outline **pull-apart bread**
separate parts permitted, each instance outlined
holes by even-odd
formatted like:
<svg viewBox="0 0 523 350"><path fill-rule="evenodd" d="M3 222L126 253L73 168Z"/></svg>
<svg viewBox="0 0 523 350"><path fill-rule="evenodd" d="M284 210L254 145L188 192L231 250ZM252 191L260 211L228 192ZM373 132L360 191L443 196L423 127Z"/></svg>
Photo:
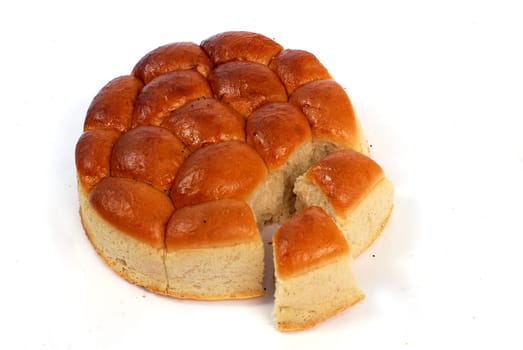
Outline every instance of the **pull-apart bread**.
<svg viewBox="0 0 523 350"><path fill-rule="evenodd" d="M348 95L314 55L302 50L285 49L273 40L257 33L235 31L217 34L200 43L178 42L156 48L139 60L129 75L120 76L107 83L93 99L84 121L84 131L76 145L76 165L82 223L90 242L109 267L127 280L157 293L182 298L213 300L256 297L263 294L264 250L259 230L265 224L284 224L274 236L276 291L275 315L279 330L294 330L307 328L357 302L364 296L355 285L349 262L372 243L385 225L393 204L393 188L380 167L368 157L368 146Z"/></svg>

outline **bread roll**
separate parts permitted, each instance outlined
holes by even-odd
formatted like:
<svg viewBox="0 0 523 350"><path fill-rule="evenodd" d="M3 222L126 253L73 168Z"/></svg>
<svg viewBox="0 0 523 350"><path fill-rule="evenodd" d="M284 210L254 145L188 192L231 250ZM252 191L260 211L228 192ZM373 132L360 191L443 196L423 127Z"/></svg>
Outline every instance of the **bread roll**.
<svg viewBox="0 0 523 350"><path fill-rule="evenodd" d="M310 157L312 146L311 130L306 118L299 109L287 103L273 102L259 108L250 115L246 125L247 143L253 147L263 159L269 170L266 183L270 184L270 194L265 201L267 208L264 212L273 214L260 217L265 223L284 222L294 211L294 197L292 188L297 176L302 174L309 166L311 161Z"/></svg>
<svg viewBox="0 0 523 350"><path fill-rule="evenodd" d="M112 153L111 166L111 175L118 177L125 177L139 180L152 185L162 191L168 191L170 188L177 172L184 160L187 153L183 144L170 132L163 128L154 126L140 126L133 129L120 137L114 146Z"/></svg>
<svg viewBox="0 0 523 350"><path fill-rule="evenodd" d="M282 51L273 58L269 66L271 69L275 71L285 86L288 94L290 95L299 87L309 82L318 80L331 79L331 75L321 63L313 54L303 50L295 50L287 49Z"/></svg>
<svg viewBox="0 0 523 350"><path fill-rule="evenodd" d="M237 141L227 141L201 148L190 155L179 169L171 190L170 195L177 209L186 206L217 199L233 198L246 200L262 182L266 177L267 169L259 155L245 143Z"/></svg>
<svg viewBox="0 0 523 350"><path fill-rule="evenodd" d="M302 330L313 326L361 300L365 295L357 288L351 265L350 248L343 235L329 216L321 208L312 206L299 212L276 231L273 237L275 275L276 281L274 313L277 328L283 331Z"/></svg>
<svg viewBox="0 0 523 350"><path fill-rule="evenodd" d="M165 294L167 285L164 263L165 226L173 212L173 206L167 195L142 182L124 178L106 177L95 186L88 195L80 190L81 217L83 225L89 239L98 253L113 270L121 276L132 282L158 293Z"/></svg>
<svg viewBox="0 0 523 350"><path fill-rule="evenodd" d="M127 75L116 78L107 83L98 93L90 104L84 123L84 130L101 129L113 129L123 133L131 127L133 108L137 97L143 87L143 83L133 76Z"/></svg>
<svg viewBox="0 0 523 350"><path fill-rule="evenodd" d="M214 64L217 65L231 61L245 61L254 62L267 65L274 56L283 49L279 44L261 34L243 31L230 31L217 34L203 41L201 45Z"/></svg>
<svg viewBox="0 0 523 350"><path fill-rule="evenodd" d="M87 193L103 178L110 176L110 170L111 154L113 146L116 141L120 136L119 132L113 130L97 129L86 131L82 134L77 143L75 151L75 160L77 172L79 189Z"/></svg>
<svg viewBox="0 0 523 350"><path fill-rule="evenodd" d="M168 279L168 294L176 297L208 300L245 298L263 295L263 279L264 257L263 244L252 212L246 202L233 199L224 199L202 203L177 210L172 216L167 226L166 241L167 250L165 260Z"/></svg>
<svg viewBox="0 0 523 350"><path fill-rule="evenodd" d="M161 126L169 130L181 140L188 148L192 152L202 147L207 145L229 140L245 141L245 120L235 111L231 108L221 103L213 98L202 98L191 102L174 111L162 122Z"/></svg>
<svg viewBox="0 0 523 350"><path fill-rule="evenodd" d="M178 70L158 76L145 86L137 98L133 114L133 127L144 125L153 125L158 126L171 112L187 103L202 97L211 97L212 93L206 79L200 74L191 70Z"/></svg>
<svg viewBox="0 0 523 350"><path fill-rule="evenodd" d="M392 210L394 193L392 184L385 176L383 171L379 165L367 156L352 150L340 150L329 155L314 165L303 175L297 179L294 190L297 196L296 207L303 208L313 205L322 207L332 217L347 239L351 248L353 257L359 256L379 235L387 222Z"/></svg>
<svg viewBox="0 0 523 350"><path fill-rule="evenodd" d="M363 135L349 98L342 87L336 82L332 80L318 80L303 85L294 91L289 100L290 103L300 108L307 118L311 126L313 136L315 141L313 159L316 161L337 149L349 148L368 155L368 147L365 139Z"/></svg>
<svg viewBox="0 0 523 350"><path fill-rule="evenodd" d="M161 46L151 51L140 60L134 67L132 74L139 79L145 84L147 84L158 76L171 72L181 70L195 70L206 78L213 66L210 60L200 46L194 43L186 42L179 42Z"/></svg>
<svg viewBox="0 0 523 350"><path fill-rule="evenodd" d="M209 82L216 97L221 101L229 105L237 111L245 118L256 109L266 103L273 102L287 102L287 96L286 91L277 75L266 66L258 63L235 61L223 64L215 68L209 75Z"/></svg>

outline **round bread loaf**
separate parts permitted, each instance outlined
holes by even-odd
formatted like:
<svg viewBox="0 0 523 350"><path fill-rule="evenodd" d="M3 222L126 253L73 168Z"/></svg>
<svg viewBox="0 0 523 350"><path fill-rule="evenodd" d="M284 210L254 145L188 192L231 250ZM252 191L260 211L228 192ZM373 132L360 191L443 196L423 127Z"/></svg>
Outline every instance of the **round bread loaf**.
<svg viewBox="0 0 523 350"><path fill-rule="evenodd" d="M173 43L156 48L140 59L129 74L112 80L94 97L85 117L84 130L78 141L75 154L82 223L87 235L97 252L112 269L128 280L155 292L181 298L208 299L247 298L263 294L264 248L258 229L268 223L284 223L296 213L295 180L327 155L337 150L350 149L364 157L368 155L367 143L349 98L342 87L333 80L329 72L313 54L302 50L285 49L273 40L258 33L236 31L217 34L198 44L186 42ZM361 180L353 190L348 182L339 187L340 191L370 193L370 188L360 188L361 184L373 186L376 182ZM307 231L305 221L295 220L293 225ZM374 167L374 162L359 162L365 166ZM285 262L281 261L278 266L285 272ZM300 209L308 203L302 197ZM313 217L319 210L310 210ZM303 266L302 271L314 269Z"/></svg>

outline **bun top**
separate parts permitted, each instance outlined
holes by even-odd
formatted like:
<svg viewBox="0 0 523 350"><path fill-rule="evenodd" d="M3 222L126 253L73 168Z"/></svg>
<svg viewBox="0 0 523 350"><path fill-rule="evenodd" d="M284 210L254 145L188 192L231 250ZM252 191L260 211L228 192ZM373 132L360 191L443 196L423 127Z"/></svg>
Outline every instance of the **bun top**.
<svg viewBox="0 0 523 350"><path fill-rule="evenodd" d="M185 159L185 147L173 134L164 128L149 125L137 127L129 131L120 137L114 146L112 153L111 166L111 172L112 176L137 179L150 184L163 191L169 190L171 186L178 169Z"/></svg>
<svg viewBox="0 0 523 350"><path fill-rule="evenodd" d="M243 116L246 117L257 108L268 102L287 102L287 97L286 90L276 74L266 66L258 63L235 61L222 64L214 69L209 76L209 82L218 99L223 102L229 104Z"/></svg>
<svg viewBox="0 0 523 350"><path fill-rule="evenodd" d="M315 164L307 171L306 176L321 189L330 201L335 211L338 215L342 215L359 203L384 176L384 172L380 166L370 158L353 150L348 149L336 151L327 156Z"/></svg>
<svg viewBox="0 0 523 350"><path fill-rule="evenodd" d="M233 109L213 98L201 98L185 105L174 111L162 122L161 126L169 130L185 144L192 152L204 146L219 142L232 140L245 141L245 120Z"/></svg>
<svg viewBox="0 0 523 350"><path fill-rule="evenodd" d="M80 190L87 195L108 221L137 237L156 237L165 218L158 218L141 205L156 197L152 206L163 213L204 202L225 199L247 200L270 172L280 168L301 145L317 141L332 143L338 148L353 147L358 150L362 140L351 104L342 87L333 81L329 73L314 55L302 50L287 50L270 38L251 32L232 31L214 35L199 45L187 42L172 43L154 49L139 60L130 74L116 78L105 85L94 98L87 112L84 124L84 133L78 141L75 156ZM130 224L124 225L123 220L136 223L140 214L144 214L144 221L152 226ZM123 213L125 206L121 203L136 203L136 209L128 206L128 213ZM114 203L120 201L121 205L103 205L102 199Z"/></svg>
<svg viewBox="0 0 523 350"><path fill-rule="evenodd" d="M307 119L299 109L288 103L274 102L261 107L253 112L249 117L246 128L247 139L247 143L253 147L261 156L269 169L274 169L283 165L295 149L302 144L311 141L311 130Z"/></svg>
<svg viewBox="0 0 523 350"><path fill-rule="evenodd" d="M144 84L134 76L127 75L116 78L111 81L101 89L91 103L88 109L84 124L84 130L99 129L113 129L121 132L125 132L131 127L132 119L132 115L136 98L142 89Z"/></svg>
<svg viewBox="0 0 523 350"><path fill-rule="evenodd" d="M267 173L266 167L259 155L250 147L246 143L237 141L226 141L201 148L195 152L183 163L178 172L171 190L171 197L176 207L179 208L207 201L226 198L246 199L252 192L264 179Z"/></svg>
<svg viewBox="0 0 523 350"><path fill-rule="evenodd" d="M298 87L290 97L289 102L301 109L307 118L311 126L313 137L319 140L326 140L332 142L341 146L351 148L360 151L359 137L359 131L355 114L349 98L342 87L336 82L332 80L318 80Z"/></svg>
<svg viewBox="0 0 523 350"><path fill-rule="evenodd" d="M245 201L230 199L224 199L201 203L193 206L185 207L174 212L167 226L166 239L166 246L168 250L180 249L203 248L209 248L260 240L260 238L253 213Z"/></svg>
<svg viewBox="0 0 523 350"><path fill-rule="evenodd" d="M263 35L255 33L243 31L231 31L214 35L200 43L202 47L215 65L217 65L231 61L245 61L254 62L267 65L274 56L283 49L279 44Z"/></svg>
<svg viewBox="0 0 523 350"><path fill-rule="evenodd" d="M95 129L85 131L78 140L75 152L75 160L81 189L87 193L91 190L91 188L104 178L110 176L111 151L115 143L120 136L120 133L114 130Z"/></svg>
<svg viewBox="0 0 523 350"><path fill-rule="evenodd" d="M137 239L147 243L156 248L162 248L164 245L165 233L165 227L174 210L172 203L166 195L162 192L145 183L126 178L110 177L106 177L97 184L92 190L89 195L89 201L95 210L105 219L121 230L128 233Z"/></svg>
<svg viewBox="0 0 523 350"><path fill-rule="evenodd" d="M292 50L288 49L282 51L272 59L269 67L276 72L284 84L289 95L293 93L295 89L309 82L319 80L331 79L331 75L327 70L313 54L302 50Z"/></svg>
<svg viewBox="0 0 523 350"><path fill-rule="evenodd" d="M167 73L159 76L146 85L137 97L134 108L133 117L133 126L146 125L160 125L163 120L174 110L182 106L188 102L204 97L212 97L212 93L206 79L200 74L191 70L180 70Z"/></svg>
<svg viewBox="0 0 523 350"><path fill-rule="evenodd" d="M297 275L322 266L341 256L345 256L350 254L348 243L334 222L321 207L311 206L299 212L292 218L278 229L273 236L275 267L276 272L278 276L283 278Z"/></svg>
<svg viewBox="0 0 523 350"><path fill-rule="evenodd" d="M195 70L206 78L213 66L213 65L205 53L200 46L194 43L186 42L179 42L165 45L153 50L144 56L134 67L132 74L139 79L146 85L155 78L166 73L179 70Z"/></svg>

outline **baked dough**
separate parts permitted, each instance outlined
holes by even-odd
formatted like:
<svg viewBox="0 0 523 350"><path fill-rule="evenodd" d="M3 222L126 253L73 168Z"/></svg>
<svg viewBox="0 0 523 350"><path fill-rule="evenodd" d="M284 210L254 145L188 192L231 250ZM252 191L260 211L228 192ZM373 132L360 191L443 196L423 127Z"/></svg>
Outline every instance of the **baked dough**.
<svg viewBox="0 0 523 350"><path fill-rule="evenodd" d="M363 299L364 295L357 287L351 265L352 259L348 243L336 225L321 207L311 206L300 211L276 231L273 237L275 274L276 282L274 313L277 329L284 331L299 330L309 328L354 304Z"/></svg>
<svg viewBox="0 0 523 350"><path fill-rule="evenodd" d="M350 251L357 256L374 240L385 223L392 206L392 187L381 170L368 156L368 146L348 95L313 54L302 50L285 49L273 40L255 32L222 32L205 40L199 45L187 42L172 43L154 49L138 61L130 74L115 78L102 88L89 106L75 154L82 223L89 240L108 266L124 278L157 293L183 298L214 300L255 297L263 294L264 250L259 228L268 223L285 224L275 236L277 292L299 287L311 278L300 280L298 276L331 276L319 285L308 289L310 299L300 306L312 308L323 287L331 293L339 288L350 291L315 317L293 321L281 312L276 313L278 328L282 330L301 329L311 326L361 299L350 270ZM304 256L298 236L286 233L289 226L299 230L337 250L337 254L327 256L314 244L309 244ZM346 163L328 162L341 153L356 159L358 170L345 177ZM363 223L376 205L380 208L370 226ZM339 206L346 191L356 195L353 202ZM330 231L321 233L310 222L327 223ZM289 260L281 259L281 249L290 243L297 249L287 249ZM300 271L285 265L300 258ZM280 310L286 299L280 295L275 302ZM327 175L329 165L335 176ZM302 210L295 218L296 206Z"/></svg>

